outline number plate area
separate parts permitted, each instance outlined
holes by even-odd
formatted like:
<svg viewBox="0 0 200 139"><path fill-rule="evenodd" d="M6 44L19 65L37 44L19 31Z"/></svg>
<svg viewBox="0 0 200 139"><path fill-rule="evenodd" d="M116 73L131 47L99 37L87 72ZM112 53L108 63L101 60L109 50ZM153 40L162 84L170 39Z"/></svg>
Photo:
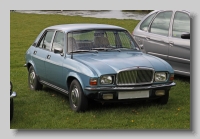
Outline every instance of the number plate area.
<svg viewBox="0 0 200 139"><path fill-rule="evenodd" d="M142 98L148 98L149 96L149 90L141 90L139 91L128 91L118 92L118 99L127 99Z"/></svg>

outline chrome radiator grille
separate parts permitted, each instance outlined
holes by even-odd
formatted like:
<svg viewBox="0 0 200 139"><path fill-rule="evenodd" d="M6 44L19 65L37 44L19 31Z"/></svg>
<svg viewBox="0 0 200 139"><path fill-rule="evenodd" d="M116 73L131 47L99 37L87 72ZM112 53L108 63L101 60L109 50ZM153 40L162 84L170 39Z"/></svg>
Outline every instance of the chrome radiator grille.
<svg viewBox="0 0 200 139"><path fill-rule="evenodd" d="M117 75L117 82L116 80L117 85L133 85L146 84L151 83L153 79L153 75L154 73L152 69L133 69L135 70L130 70L120 71Z"/></svg>

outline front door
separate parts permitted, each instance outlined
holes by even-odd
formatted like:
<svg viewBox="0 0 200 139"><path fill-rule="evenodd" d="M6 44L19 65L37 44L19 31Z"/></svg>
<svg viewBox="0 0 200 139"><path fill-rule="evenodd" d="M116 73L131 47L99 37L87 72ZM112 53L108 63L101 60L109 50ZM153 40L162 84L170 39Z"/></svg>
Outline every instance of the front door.
<svg viewBox="0 0 200 139"><path fill-rule="evenodd" d="M63 70L62 72L63 66L63 62L64 58L63 53L54 53L54 49L56 48L60 48L64 49L64 33L57 31L53 40L51 51L46 55L46 61L45 63L46 75L48 79L47 81L53 85L55 85L54 87L64 88L63 87L64 82L65 84L65 78L63 76Z"/></svg>

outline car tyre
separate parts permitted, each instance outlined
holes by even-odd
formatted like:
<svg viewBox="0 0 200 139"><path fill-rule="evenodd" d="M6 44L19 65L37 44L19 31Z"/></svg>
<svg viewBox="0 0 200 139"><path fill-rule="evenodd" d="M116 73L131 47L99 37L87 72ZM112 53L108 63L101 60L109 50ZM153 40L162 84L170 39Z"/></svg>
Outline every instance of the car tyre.
<svg viewBox="0 0 200 139"><path fill-rule="evenodd" d="M157 103L163 105L167 104L168 103L169 95L169 91L170 90L166 91L165 95L157 99Z"/></svg>
<svg viewBox="0 0 200 139"><path fill-rule="evenodd" d="M70 86L69 95L69 100L71 109L76 112L83 112L87 110L88 106L88 100L84 94L81 86L79 82L75 79L76 80L73 80Z"/></svg>
<svg viewBox="0 0 200 139"><path fill-rule="evenodd" d="M32 65L29 69L29 73L28 80L29 86L31 90L41 90L43 86L40 82L39 82L34 69Z"/></svg>
<svg viewBox="0 0 200 139"><path fill-rule="evenodd" d="M14 104L13 99L10 99L10 122L13 118L14 108Z"/></svg>

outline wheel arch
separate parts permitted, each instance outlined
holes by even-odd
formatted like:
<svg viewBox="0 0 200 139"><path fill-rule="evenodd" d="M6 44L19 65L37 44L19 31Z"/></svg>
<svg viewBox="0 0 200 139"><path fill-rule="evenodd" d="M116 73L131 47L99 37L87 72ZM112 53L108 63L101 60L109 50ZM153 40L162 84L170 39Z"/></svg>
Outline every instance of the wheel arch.
<svg viewBox="0 0 200 139"><path fill-rule="evenodd" d="M76 79L80 84L82 88L83 89L84 89L84 85L82 80L80 76L76 73L72 72L71 71L67 77L66 82L68 90L70 89L70 85L73 80Z"/></svg>
<svg viewBox="0 0 200 139"><path fill-rule="evenodd" d="M37 69L35 67L34 63L31 61L30 60L27 64L27 67L26 65L28 72L30 68L32 65L34 69L37 74Z"/></svg>

